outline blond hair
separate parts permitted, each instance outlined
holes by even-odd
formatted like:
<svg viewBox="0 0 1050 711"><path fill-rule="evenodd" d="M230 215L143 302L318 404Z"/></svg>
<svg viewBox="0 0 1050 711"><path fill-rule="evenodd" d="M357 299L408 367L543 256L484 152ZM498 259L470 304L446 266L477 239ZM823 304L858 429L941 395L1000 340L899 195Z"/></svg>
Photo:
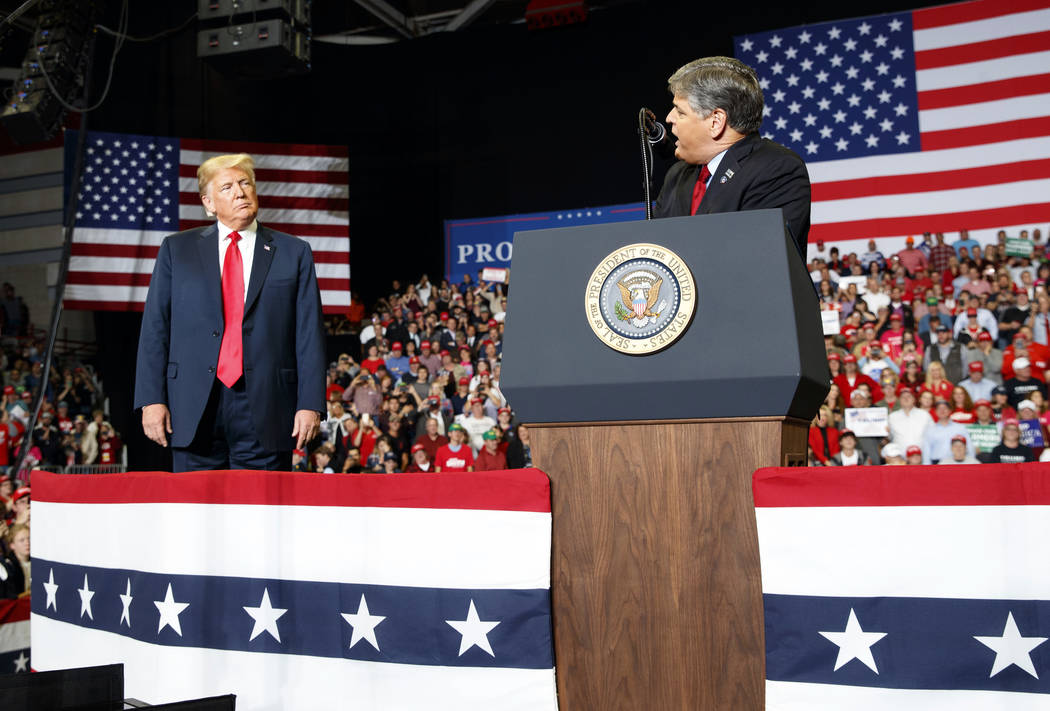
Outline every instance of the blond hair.
<svg viewBox="0 0 1050 711"><path fill-rule="evenodd" d="M199 191L200 196L206 195L208 185L219 171L230 168L236 168L247 174L252 184L255 185L254 162L251 156L245 153L214 156L204 161L198 168L197 172Z"/></svg>

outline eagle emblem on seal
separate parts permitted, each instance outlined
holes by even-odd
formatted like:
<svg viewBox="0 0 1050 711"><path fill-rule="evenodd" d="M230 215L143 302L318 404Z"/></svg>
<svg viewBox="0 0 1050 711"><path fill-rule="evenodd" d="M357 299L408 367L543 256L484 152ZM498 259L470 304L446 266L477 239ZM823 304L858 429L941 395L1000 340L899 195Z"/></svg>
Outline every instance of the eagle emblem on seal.
<svg viewBox="0 0 1050 711"><path fill-rule="evenodd" d="M666 305L666 301L662 302L654 313L653 309L659 298L660 290L664 279L655 273L648 270L638 270L628 274L616 283L621 293L621 301L615 303L615 312L620 321L628 321L637 327L641 327L658 318Z"/></svg>

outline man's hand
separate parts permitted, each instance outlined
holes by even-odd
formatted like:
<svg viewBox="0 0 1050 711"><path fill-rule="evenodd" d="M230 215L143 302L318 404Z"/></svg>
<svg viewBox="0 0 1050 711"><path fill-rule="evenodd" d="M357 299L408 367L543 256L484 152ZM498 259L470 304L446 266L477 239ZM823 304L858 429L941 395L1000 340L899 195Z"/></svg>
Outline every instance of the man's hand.
<svg viewBox="0 0 1050 711"><path fill-rule="evenodd" d="M148 438L164 447L168 445L167 434L172 433L171 419L168 407L164 404L152 404L142 407L142 420L144 432Z"/></svg>
<svg viewBox="0 0 1050 711"><path fill-rule="evenodd" d="M316 437L319 433L320 416L318 412L310 410L300 410L295 413L293 430L291 434L292 437L297 437L296 449L303 449L304 445Z"/></svg>

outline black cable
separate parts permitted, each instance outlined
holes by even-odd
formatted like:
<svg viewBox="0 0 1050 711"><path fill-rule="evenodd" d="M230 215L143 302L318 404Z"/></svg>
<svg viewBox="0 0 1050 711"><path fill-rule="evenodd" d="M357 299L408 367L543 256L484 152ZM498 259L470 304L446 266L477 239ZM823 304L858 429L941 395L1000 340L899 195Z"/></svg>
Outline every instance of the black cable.
<svg viewBox="0 0 1050 711"><path fill-rule="evenodd" d="M64 240L58 278L55 289L55 301L52 308L48 339L38 391L35 395L21 446L15 459L13 471L16 477L21 473L26 456L33 445L32 439L39 412L49 384L49 378L63 305L64 292L67 279L80 190L86 152L88 114L82 112L68 202L64 217ZM95 49L95 36L90 37L82 101L86 104L88 88L92 77Z"/></svg>

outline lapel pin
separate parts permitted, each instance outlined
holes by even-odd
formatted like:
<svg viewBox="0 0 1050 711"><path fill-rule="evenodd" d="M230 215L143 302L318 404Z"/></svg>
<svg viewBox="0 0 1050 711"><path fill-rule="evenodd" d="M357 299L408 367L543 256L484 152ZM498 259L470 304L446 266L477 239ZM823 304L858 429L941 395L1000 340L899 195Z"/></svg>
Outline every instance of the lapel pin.
<svg viewBox="0 0 1050 711"><path fill-rule="evenodd" d="M728 178L726 175L723 175L720 179L720 183L723 184L724 184L727 182Z"/></svg>
<svg viewBox="0 0 1050 711"><path fill-rule="evenodd" d="M730 179L734 176L734 171L731 169L727 169L724 176L725 179ZM725 180L722 181L725 182Z"/></svg>

